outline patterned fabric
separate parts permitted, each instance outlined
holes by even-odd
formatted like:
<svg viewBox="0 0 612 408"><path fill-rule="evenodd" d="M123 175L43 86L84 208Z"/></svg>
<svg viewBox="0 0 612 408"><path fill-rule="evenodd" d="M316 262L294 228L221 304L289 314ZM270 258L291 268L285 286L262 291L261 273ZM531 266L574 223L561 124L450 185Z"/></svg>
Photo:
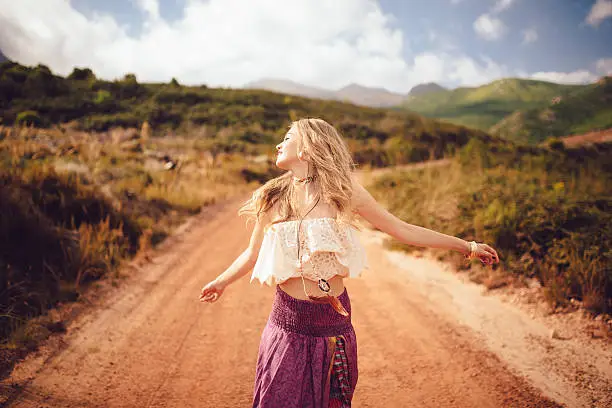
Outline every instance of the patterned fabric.
<svg viewBox="0 0 612 408"><path fill-rule="evenodd" d="M303 219L300 231L300 255L302 259L304 278L317 282L321 278L328 280L335 275L339 275L343 277L358 277L363 269L368 267L367 257L363 246L356 235L352 226L344 224L331 217ZM260 283L269 285L281 283L292 277L300 277L299 262L297 255L297 235L298 219L272 224L265 233L258 256L250 281L257 279Z"/></svg>
<svg viewBox="0 0 612 408"><path fill-rule="evenodd" d="M343 336L329 338L335 343L335 348L331 362L332 368L330 378L330 393L329 408L345 408L351 406L352 393L350 379L349 375L350 375L345 347L345 341Z"/></svg>

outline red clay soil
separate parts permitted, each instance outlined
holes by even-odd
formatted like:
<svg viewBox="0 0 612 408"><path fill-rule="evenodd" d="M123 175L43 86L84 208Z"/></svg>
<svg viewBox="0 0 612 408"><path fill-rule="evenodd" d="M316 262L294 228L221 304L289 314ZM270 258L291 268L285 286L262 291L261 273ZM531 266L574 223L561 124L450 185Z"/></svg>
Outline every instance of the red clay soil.
<svg viewBox="0 0 612 408"><path fill-rule="evenodd" d="M202 303L198 299L201 287L222 272L247 247L253 224L236 215L242 198L207 208L188 228L157 251L152 262L137 270L131 270L119 287L106 290L103 296L90 296L92 305L69 323L67 334L50 339L49 344L15 368L11 377L1 383L7 407L248 407L251 403L256 360L260 335L270 311L274 289L248 282L249 274L229 288L215 304ZM354 399L353 407L554 407L563 406L546 398L525 380L514 374L502 360L487 350L469 329L436 310L434 305L398 276L397 270L383 261L382 250L369 247L368 251L371 270L362 278L345 280L353 305L353 321L358 339L359 379Z"/></svg>

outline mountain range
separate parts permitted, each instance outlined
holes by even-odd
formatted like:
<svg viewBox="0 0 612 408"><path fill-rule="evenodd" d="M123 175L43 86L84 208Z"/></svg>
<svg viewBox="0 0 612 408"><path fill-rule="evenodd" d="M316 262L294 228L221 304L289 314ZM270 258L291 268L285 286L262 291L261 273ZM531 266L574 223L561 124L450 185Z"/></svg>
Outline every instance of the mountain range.
<svg viewBox="0 0 612 408"><path fill-rule="evenodd" d="M331 90L315 87L303 85L289 80L277 79L264 79L246 84L246 89L259 89L300 96L311 98L335 100L352 103L357 105L373 107L393 107L401 104L406 99L407 95L394 93L382 88L371 88L356 84L351 84L337 90Z"/></svg>
<svg viewBox="0 0 612 408"><path fill-rule="evenodd" d="M596 83L585 85L566 85L542 81L514 78L505 78L477 87L462 87L454 89L447 89L435 83L426 83L415 86L406 94L394 93L382 88L375 88L352 84L337 90L331 90L303 85L289 80L275 79L265 79L247 84L245 88L266 90L284 94L320 99L348 102L365 107L388 108L398 111L411 111L427 117L480 130L513 141L532 144L541 142L551 136L564 136L612 128L612 77L603 77ZM0 63L9 60L0 49Z"/></svg>
<svg viewBox="0 0 612 408"><path fill-rule="evenodd" d="M406 108L428 117L436 118L487 131L502 119L518 110L540 108L548 105L554 98L563 97L574 91L585 87L581 85L565 85L543 81L512 78L505 78L477 87L462 87L451 90L444 90L409 96L401 105Z"/></svg>

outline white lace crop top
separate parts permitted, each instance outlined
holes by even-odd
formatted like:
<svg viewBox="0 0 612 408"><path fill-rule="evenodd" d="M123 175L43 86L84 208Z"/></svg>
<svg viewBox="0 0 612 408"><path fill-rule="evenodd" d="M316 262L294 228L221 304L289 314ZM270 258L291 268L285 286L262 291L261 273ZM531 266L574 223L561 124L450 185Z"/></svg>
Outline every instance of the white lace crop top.
<svg viewBox="0 0 612 408"><path fill-rule="evenodd" d="M338 223L335 218L327 217L304 219L300 229L300 254L304 279L309 279L316 282L321 278L328 280L335 275L339 275L343 277L359 277L363 268L368 268L368 264L365 250L355 233L354 228L350 225ZM300 220L291 220L271 225L265 233L257 260L253 270L250 282L257 278L262 284L281 283L292 277L300 277L299 264L297 256L297 228Z"/></svg>

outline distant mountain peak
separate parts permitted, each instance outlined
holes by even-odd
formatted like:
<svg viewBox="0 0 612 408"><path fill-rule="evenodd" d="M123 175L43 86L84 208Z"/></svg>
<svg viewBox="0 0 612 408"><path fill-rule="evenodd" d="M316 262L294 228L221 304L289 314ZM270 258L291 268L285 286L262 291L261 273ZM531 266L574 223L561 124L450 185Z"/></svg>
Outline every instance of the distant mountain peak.
<svg viewBox="0 0 612 408"><path fill-rule="evenodd" d="M8 57L6 57L3 53L1 49L0 51L0 63L2 63L9 60Z"/></svg>
<svg viewBox="0 0 612 408"><path fill-rule="evenodd" d="M338 90L338 92L347 91L352 91L373 92L386 93L396 95L401 95L398 93L390 91L388 89L381 87L374 87L366 86L355 83L351 83L345 86ZM401 96L405 97L405 95Z"/></svg>
<svg viewBox="0 0 612 408"><path fill-rule="evenodd" d="M243 88L252 89L262 89L275 92L308 97L313 98L327 99L331 98L331 92L320 88L304 85L290 80L270 78L263 78L263 79L246 84Z"/></svg>
<svg viewBox="0 0 612 408"><path fill-rule="evenodd" d="M434 82L428 82L430 83L425 83L414 86L409 92L408 95L413 96L418 95L422 95L435 92L443 91L447 91L447 89Z"/></svg>
<svg viewBox="0 0 612 408"><path fill-rule="evenodd" d="M314 98L346 101L363 106L382 107L397 106L405 99L405 95L394 93L382 88L374 88L361 85L355 83L351 83L336 91L303 85L289 80L266 78L245 85L245 88L256 88L269 90L277 92Z"/></svg>

